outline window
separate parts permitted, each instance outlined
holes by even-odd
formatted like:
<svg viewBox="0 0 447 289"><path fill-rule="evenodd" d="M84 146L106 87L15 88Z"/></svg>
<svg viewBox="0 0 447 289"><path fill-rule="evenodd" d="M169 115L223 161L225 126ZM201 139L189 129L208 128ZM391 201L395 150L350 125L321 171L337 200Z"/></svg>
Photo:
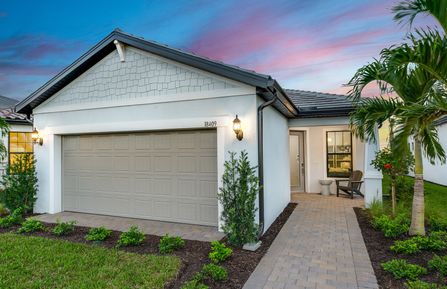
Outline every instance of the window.
<svg viewBox="0 0 447 289"><path fill-rule="evenodd" d="M326 134L327 156L327 177L349 177L352 170L352 137L350 131L328 131Z"/></svg>
<svg viewBox="0 0 447 289"><path fill-rule="evenodd" d="M33 152L32 132L10 132L9 135L9 161L11 165L14 161L17 155L22 154L32 154Z"/></svg>

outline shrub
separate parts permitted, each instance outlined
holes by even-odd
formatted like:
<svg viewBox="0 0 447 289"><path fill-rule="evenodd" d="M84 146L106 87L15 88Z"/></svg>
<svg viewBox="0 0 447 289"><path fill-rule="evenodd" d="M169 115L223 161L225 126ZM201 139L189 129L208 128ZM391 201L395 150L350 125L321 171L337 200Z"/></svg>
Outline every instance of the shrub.
<svg viewBox="0 0 447 289"><path fill-rule="evenodd" d="M436 255L428 262L428 266L430 270L437 271L443 276L447 276L447 256L445 256L441 257Z"/></svg>
<svg viewBox="0 0 447 289"><path fill-rule="evenodd" d="M103 241L107 239L111 234L112 231L107 229L104 227L97 227L99 228L94 228L90 229L88 233L85 237L86 240L91 241Z"/></svg>
<svg viewBox="0 0 447 289"><path fill-rule="evenodd" d="M75 230L75 227L76 221L60 222L58 219L57 221L57 225L53 228L52 233L58 236L62 236L70 234Z"/></svg>
<svg viewBox="0 0 447 289"><path fill-rule="evenodd" d="M430 217L429 219L429 223L431 231L447 231L447 221L437 217Z"/></svg>
<svg viewBox="0 0 447 289"><path fill-rule="evenodd" d="M236 159L236 153L230 151L230 159L224 162L225 170L222 179L223 184L218 194L218 198L223 207L222 218L223 224L222 229L228 238L228 242L233 245L240 246L246 243L256 242L257 238L259 227L255 222L255 218L257 209L255 203L259 190L259 180L256 174L256 167L251 167L246 150L242 151L238 159Z"/></svg>
<svg viewBox="0 0 447 289"><path fill-rule="evenodd" d="M185 283L181 288L182 289L206 289L210 288L208 286L204 284L200 281L194 279Z"/></svg>
<svg viewBox="0 0 447 289"><path fill-rule="evenodd" d="M3 216L8 214L8 211L4 205L5 204L0 203L0 216ZM1 191L0 193L1 195Z"/></svg>
<svg viewBox="0 0 447 289"><path fill-rule="evenodd" d="M18 229L18 232L21 233L29 233L37 231L43 231L45 228L42 222L36 219L32 218L27 218L22 224L21 228Z"/></svg>
<svg viewBox="0 0 447 289"><path fill-rule="evenodd" d="M137 226L131 226L128 232L123 232L120 236L118 241L117 244L118 247L133 246L140 245L145 239L145 235L141 232Z"/></svg>
<svg viewBox="0 0 447 289"><path fill-rule="evenodd" d="M378 199L375 199L369 203L367 211L372 218L375 218L380 216L384 214L384 209L382 201Z"/></svg>
<svg viewBox="0 0 447 289"><path fill-rule="evenodd" d="M228 277L228 273L226 269L221 266L214 264L208 264L203 266L202 271L201 271L203 275L212 279L215 281L223 281L227 279Z"/></svg>
<svg viewBox="0 0 447 289"><path fill-rule="evenodd" d="M383 232L384 236L391 238L397 237L403 234L408 232L410 223L410 221L406 214L399 214L394 218L389 217L391 216L386 215L382 215L378 217L373 218L372 225L374 228L379 230Z"/></svg>
<svg viewBox="0 0 447 289"><path fill-rule="evenodd" d="M223 262L224 261L232 255L232 249L225 246L225 244L221 243L218 241L212 241L211 244L212 251L209 254L209 258L212 262L217 263Z"/></svg>
<svg viewBox="0 0 447 289"><path fill-rule="evenodd" d="M184 247L185 243L185 242L182 238L178 236L176 237L170 236L167 234L160 239L159 248L159 252L163 254L171 253L174 251Z"/></svg>
<svg viewBox="0 0 447 289"><path fill-rule="evenodd" d="M23 221L23 217L22 216L24 211L23 208L17 208L9 215L0 219L0 228L8 228L14 225L19 224Z"/></svg>
<svg viewBox="0 0 447 289"><path fill-rule="evenodd" d="M428 283L423 281L418 280L416 281L409 281L405 284L408 289L443 289L447 287L438 287L438 285L432 283Z"/></svg>
<svg viewBox="0 0 447 289"><path fill-rule="evenodd" d="M12 211L18 208L24 208L24 212L32 211L36 200L36 196L38 187L37 183L38 181L35 166L36 162L32 154L20 154L15 157L13 162L6 168L6 174L3 175L1 183L4 189L0 194L0 202L4 204L10 211Z"/></svg>
<svg viewBox="0 0 447 289"><path fill-rule="evenodd" d="M400 241L396 241L393 246L390 247L391 250L399 253L412 254L419 252L422 250L433 251L443 250L443 249L447 248L447 244L445 240L445 235L440 232L433 233L428 236L416 236L411 238L407 240Z"/></svg>
<svg viewBox="0 0 447 289"><path fill-rule="evenodd" d="M381 264L382 268L393 275L395 279L401 279L403 278L411 280L416 280L419 276L427 273L427 269L418 265L409 263L403 259L395 259Z"/></svg>

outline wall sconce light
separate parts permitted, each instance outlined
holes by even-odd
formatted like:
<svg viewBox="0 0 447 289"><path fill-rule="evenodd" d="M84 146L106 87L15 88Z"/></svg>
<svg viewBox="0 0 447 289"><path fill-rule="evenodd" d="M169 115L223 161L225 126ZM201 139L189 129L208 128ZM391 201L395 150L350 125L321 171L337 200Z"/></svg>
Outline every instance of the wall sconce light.
<svg viewBox="0 0 447 289"><path fill-rule="evenodd" d="M243 133L242 129L241 122L236 114L236 117L233 122L233 129L236 135L236 137L240 142L243 138Z"/></svg>
<svg viewBox="0 0 447 289"><path fill-rule="evenodd" d="M34 128L34 129L31 136L32 136L32 140L34 144L37 144L42 145L43 143L43 139L40 135L36 128Z"/></svg>

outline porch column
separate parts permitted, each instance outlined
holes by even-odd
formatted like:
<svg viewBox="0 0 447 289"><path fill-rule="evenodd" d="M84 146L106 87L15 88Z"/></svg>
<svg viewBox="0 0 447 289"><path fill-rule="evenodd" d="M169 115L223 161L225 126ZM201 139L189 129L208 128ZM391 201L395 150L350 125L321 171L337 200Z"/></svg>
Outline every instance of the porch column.
<svg viewBox="0 0 447 289"><path fill-rule="evenodd" d="M375 200L382 201L382 176L381 172L375 169L371 164L375 157L377 151L379 151L379 142L377 128L376 129L376 141L370 141L365 143L365 149L364 160L365 158L364 167L365 165L364 172L365 172L364 176L365 206L369 208L369 204Z"/></svg>

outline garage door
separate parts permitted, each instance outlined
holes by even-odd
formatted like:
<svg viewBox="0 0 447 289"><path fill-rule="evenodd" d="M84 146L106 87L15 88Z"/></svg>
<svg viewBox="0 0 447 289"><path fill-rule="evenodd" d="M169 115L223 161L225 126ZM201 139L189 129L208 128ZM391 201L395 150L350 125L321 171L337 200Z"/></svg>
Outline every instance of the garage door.
<svg viewBox="0 0 447 289"><path fill-rule="evenodd" d="M63 136L63 210L158 220L216 226L218 221L217 204L217 179L216 130L198 130L196 131L180 131L67 136Z"/></svg>

